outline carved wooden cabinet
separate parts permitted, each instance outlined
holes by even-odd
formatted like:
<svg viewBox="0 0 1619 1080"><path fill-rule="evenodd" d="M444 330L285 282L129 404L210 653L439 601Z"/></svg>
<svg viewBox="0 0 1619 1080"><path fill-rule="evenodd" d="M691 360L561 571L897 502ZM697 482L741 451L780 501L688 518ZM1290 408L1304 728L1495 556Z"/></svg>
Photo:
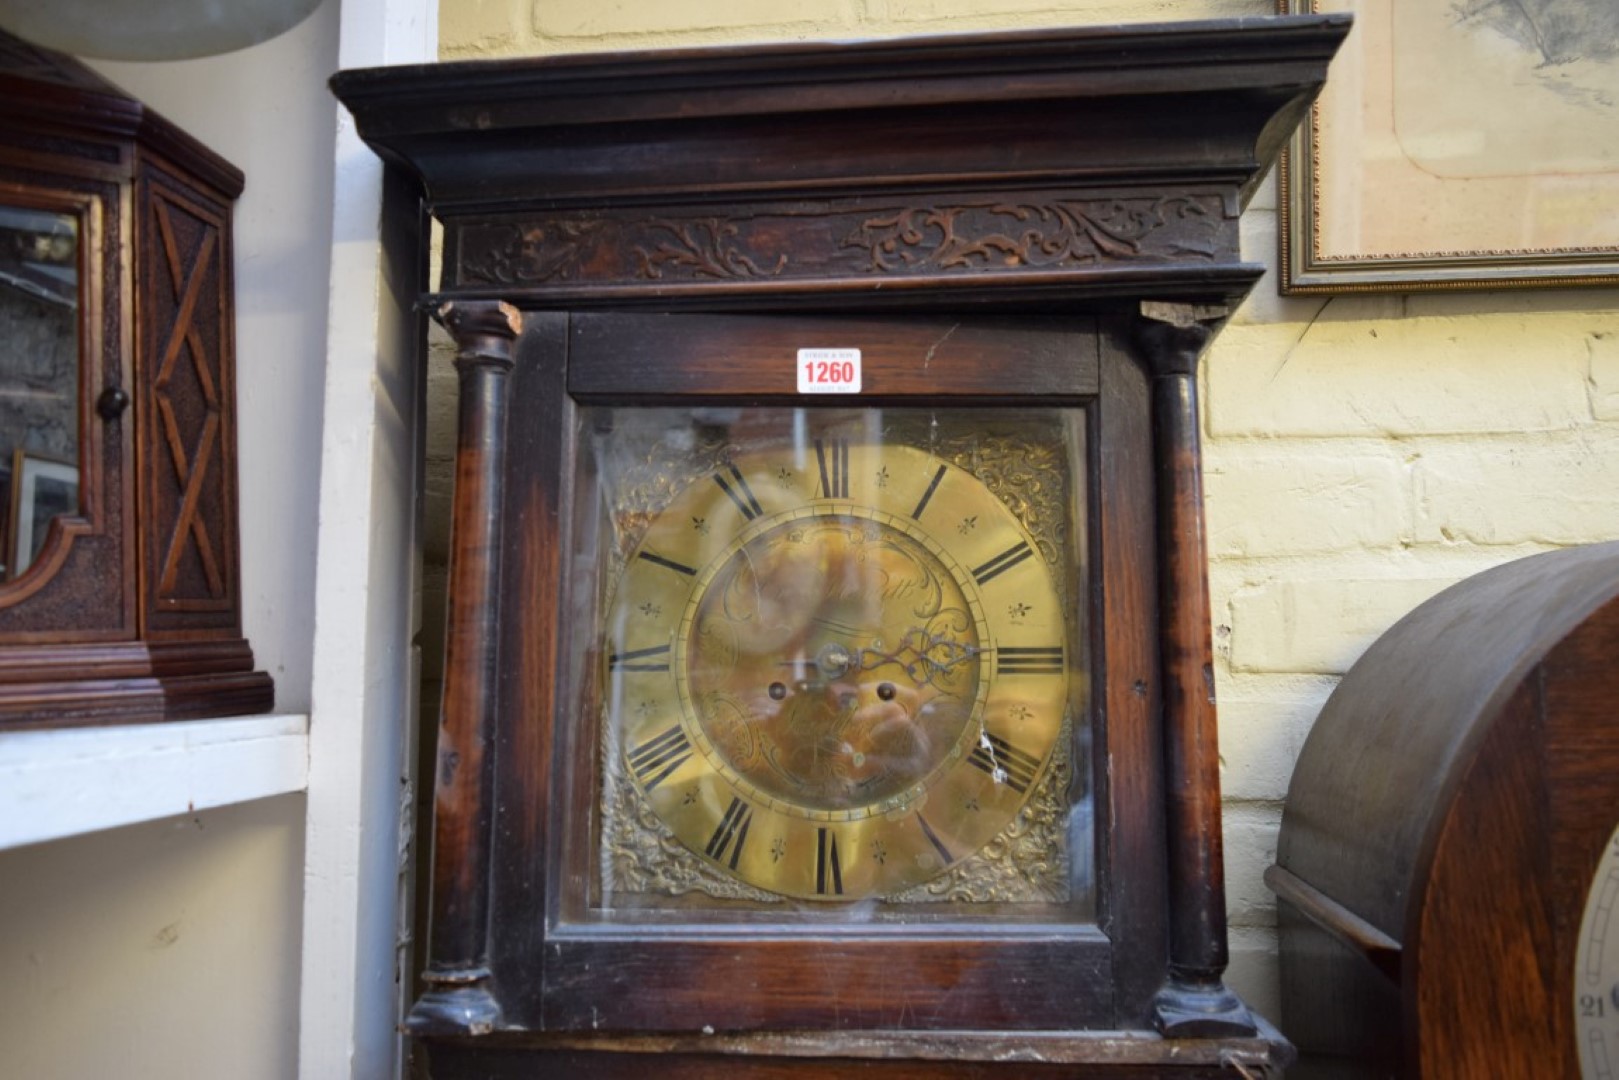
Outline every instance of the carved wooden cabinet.
<svg viewBox="0 0 1619 1080"><path fill-rule="evenodd" d="M72 59L0 34L0 321L0 475L6 540L0 576L0 729L56 724L167 719L264 711L273 703L272 681L255 667L241 628L237 539L231 205L244 183L236 168Z"/></svg>
<svg viewBox="0 0 1619 1080"><path fill-rule="evenodd" d="M1304 1054L1298 1076L1337 1077L1607 1077L1619 1056L1619 818L1619 732L1614 705L1619 683L1619 542L1524 558L1467 579L1417 608L1376 641L1334 691L1303 750L1289 790L1275 867L1266 876L1280 900L1285 1028Z"/></svg>
<svg viewBox="0 0 1619 1080"><path fill-rule="evenodd" d="M1302 19L457 64L340 73L333 83L370 145L421 191L444 231L444 280L424 300L455 338L460 387L445 689L438 745L429 957L408 1025L433 1076L1101 1076L1223 1076L1279 1068L1289 1047L1227 989L1220 817L1197 424L1197 358L1262 269L1239 259L1241 205L1316 92L1347 21Z"/></svg>

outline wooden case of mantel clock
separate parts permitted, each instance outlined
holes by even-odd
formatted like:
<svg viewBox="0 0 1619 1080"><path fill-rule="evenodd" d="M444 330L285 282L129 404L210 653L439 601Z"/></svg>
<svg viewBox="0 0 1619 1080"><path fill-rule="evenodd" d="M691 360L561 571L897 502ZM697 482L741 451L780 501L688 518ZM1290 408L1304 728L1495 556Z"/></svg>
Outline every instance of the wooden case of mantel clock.
<svg viewBox="0 0 1619 1080"><path fill-rule="evenodd" d="M273 705L273 686L242 637L237 522L232 204L244 185L239 170L75 60L0 34L0 389L0 731L62 725L151 721L262 712Z"/></svg>
<svg viewBox="0 0 1619 1080"><path fill-rule="evenodd" d="M421 1067L434 1076L1253 1076L1281 1068L1290 1048L1229 991L1197 416L1197 364L1205 345L1262 271L1238 255L1240 209L1317 92L1348 19L1302 18L456 64L339 73L333 84L366 139L443 228L444 278L423 300L453 336L460 389L444 701L438 735L429 945L419 993L407 1019ZM411 238L394 266L421 265L425 218L404 210Z"/></svg>
<svg viewBox="0 0 1619 1080"><path fill-rule="evenodd" d="M1336 1080L1395 1077L1452 1080L1614 1076L1619 1067L1619 738L1619 542L1524 558L1467 579L1417 608L1376 641L1336 688L1304 747L1290 787L1271 884L1279 899L1284 1027L1302 1052L1296 1075Z"/></svg>

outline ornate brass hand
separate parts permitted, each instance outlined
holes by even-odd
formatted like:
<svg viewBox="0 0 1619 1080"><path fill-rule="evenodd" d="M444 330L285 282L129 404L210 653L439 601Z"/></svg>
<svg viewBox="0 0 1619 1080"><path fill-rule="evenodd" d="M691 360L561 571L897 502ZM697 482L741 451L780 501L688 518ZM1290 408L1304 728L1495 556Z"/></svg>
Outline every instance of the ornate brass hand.
<svg viewBox="0 0 1619 1080"><path fill-rule="evenodd" d="M917 686L932 685L937 687L936 679L949 674L957 666L977 659L983 652L981 647L963 642L944 632L930 634L925 628L913 627L904 633L898 648L888 651L868 647L859 649L856 655L859 670L870 671L889 664L897 664Z"/></svg>

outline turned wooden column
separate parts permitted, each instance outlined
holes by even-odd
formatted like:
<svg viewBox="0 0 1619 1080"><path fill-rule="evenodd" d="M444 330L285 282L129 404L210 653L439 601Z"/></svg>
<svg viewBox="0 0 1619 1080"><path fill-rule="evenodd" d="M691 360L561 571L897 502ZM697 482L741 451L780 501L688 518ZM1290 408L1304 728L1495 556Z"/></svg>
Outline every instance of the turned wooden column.
<svg viewBox="0 0 1619 1080"><path fill-rule="evenodd" d="M489 880L491 837L500 579L501 487L506 442L508 382L522 318L515 308L497 301L445 302L434 314L455 339L459 390L457 450L450 549L444 686L438 734L432 872L432 917L425 991L410 1013L406 1026L415 1034L476 1034L490 1030L501 1017L488 983Z"/></svg>
<svg viewBox="0 0 1619 1080"><path fill-rule="evenodd" d="M1164 709L1165 801L1170 902L1169 977L1157 1000L1158 1025L1165 1034L1179 1036L1251 1034L1256 1030L1250 1013L1222 982L1228 960L1212 639L1201 473L1197 373L1200 356L1227 313L1224 307L1145 303L1137 341L1152 379L1160 605L1159 647Z"/></svg>

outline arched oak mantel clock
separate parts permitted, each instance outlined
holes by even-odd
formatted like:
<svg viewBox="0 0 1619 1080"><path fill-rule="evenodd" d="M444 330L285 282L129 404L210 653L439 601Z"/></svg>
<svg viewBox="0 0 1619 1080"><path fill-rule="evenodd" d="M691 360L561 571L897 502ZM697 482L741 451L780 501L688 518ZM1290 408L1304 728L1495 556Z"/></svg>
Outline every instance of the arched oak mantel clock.
<svg viewBox="0 0 1619 1080"><path fill-rule="evenodd" d="M427 987L406 1020L433 1076L1250 1076L1281 1067L1291 1050L1223 985L1227 954L1195 371L1207 341L1262 272L1238 254L1239 210L1318 89L1348 21L1315 17L460 64L344 72L333 83L369 144L419 189L444 231L444 280L425 300L456 340L460 389L445 691L439 740Z"/></svg>

